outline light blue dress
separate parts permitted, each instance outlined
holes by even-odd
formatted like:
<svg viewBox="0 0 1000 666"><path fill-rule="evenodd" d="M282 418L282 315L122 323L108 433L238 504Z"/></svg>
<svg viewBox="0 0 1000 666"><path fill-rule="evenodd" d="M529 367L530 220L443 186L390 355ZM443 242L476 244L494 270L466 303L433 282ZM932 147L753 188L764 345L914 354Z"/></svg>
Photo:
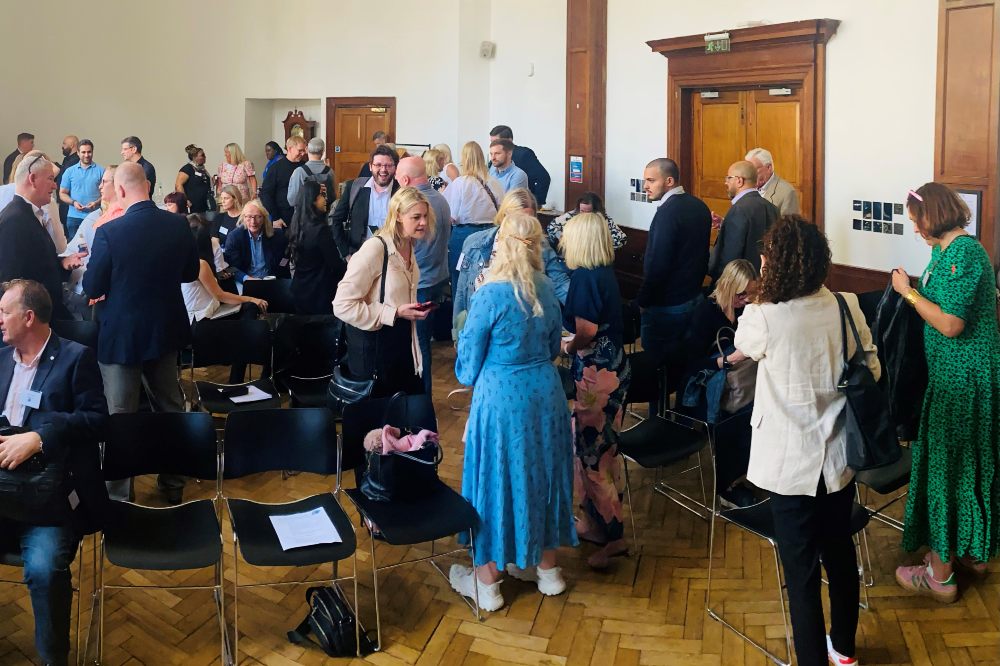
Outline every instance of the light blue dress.
<svg viewBox="0 0 1000 666"><path fill-rule="evenodd" d="M475 565L493 561L501 568L509 562L523 568L539 564L543 550L578 545L573 517L572 482L574 452L569 409L553 359L559 354L561 330L560 306L549 278L538 274L537 294L544 310L542 317L534 317L516 301L511 283L489 281L472 298L466 323L459 337L455 375L462 384L475 386L466 432L462 492L481 517L475 529Z"/></svg>

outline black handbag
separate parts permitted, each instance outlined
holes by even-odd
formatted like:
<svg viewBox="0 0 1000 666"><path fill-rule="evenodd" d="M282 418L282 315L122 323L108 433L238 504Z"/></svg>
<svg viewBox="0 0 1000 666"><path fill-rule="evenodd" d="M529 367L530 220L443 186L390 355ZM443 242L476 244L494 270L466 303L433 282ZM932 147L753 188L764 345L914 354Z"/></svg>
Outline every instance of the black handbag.
<svg viewBox="0 0 1000 666"><path fill-rule="evenodd" d="M387 502L419 498L438 482L437 468L444 458L441 447L431 442L427 442L420 450L409 452L391 452L385 455L375 451L366 451L366 465L360 476L359 489L371 501ZM392 408L401 400L405 401L406 396L401 392L394 395L387 406L385 422L391 425L394 420L398 423L402 435L409 434L404 428L406 422L405 415L397 415Z"/></svg>
<svg viewBox="0 0 1000 666"><path fill-rule="evenodd" d="M69 519L71 510L64 457L53 457L40 452L13 469L0 469L0 517L27 524L39 526L56 526L65 524ZM5 417L0 417L0 435L7 436L24 433L26 429L10 426Z"/></svg>
<svg viewBox="0 0 1000 666"><path fill-rule="evenodd" d="M297 645L309 642L319 646L330 657L354 657L358 653L356 628L357 618L338 586L310 587L305 594L309 610L307 617L293 630L286 633L290 643ZM360 654L364 655L373 652L374 646L366 634L362 632ZM311 633L315 638L309 639Z"/></svg>
<svg viewBox="0 0 1000 666"><path fill-rule="evenodd" d="M902 453L890 415L888 401L884 393L877 384L865 361L865 355L854 320L842 295L835 293L840 308L843 349L843 369L837 388L846 398L846 422L845 429L847 466L856 471L873 469L896 463L900 458ZM849 321L856 345L855 353L848 359L847 325Z"/></svg>
<svg viewBox="0 0 1000 666"><path fill-rule="evenodd" d="M348 337L349 343L351 338L364 340L369 343L374 336L374 370L369 378L352 378L344 369L346 358L334 367L327 394L328 407L337 414L341 414L345 405L357 403L370 397L374 385L378 378L379 345L380 331L363 331L351 326L352 332ZM380 305L384 303L385 297L386 277L388 265L388 248L383 238L376 236L383 245L383 258L379 300ZM363 357L368 355L367 349L349 349L349 353L361 354Z"/></svg>

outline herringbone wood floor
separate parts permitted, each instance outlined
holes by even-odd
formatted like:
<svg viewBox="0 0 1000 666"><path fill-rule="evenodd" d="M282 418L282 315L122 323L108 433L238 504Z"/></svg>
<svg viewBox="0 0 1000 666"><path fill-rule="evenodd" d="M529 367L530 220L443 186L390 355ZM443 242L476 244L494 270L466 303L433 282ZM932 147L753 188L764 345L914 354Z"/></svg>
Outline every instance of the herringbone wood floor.
<svg viewBox="0 0 1000 666"><path fill-rule="evenodd" d="M768 664L762 655L705 614L708 524L648 490L650 474L632 475L640 552L617 560L609 573L592 573L585 562L590 546L564 550L559 556L570 588L562 596L543 598L531 585L510 579L502 584L507 606L480 623L428 564L395 569L381 577L384 650L363 660L373 664L443 664L746 665ZM959 602L948 607L903 593L894 583L893 568L907 558L899 549L899 532L873 522L869 532L875 584L870 590L871 609L860 614L859 657L863 664L956 666L1000 664L1000 566L993 564L988 578L967 586ZM111 665L210 664L219 662L219 635L210 592L125 590L108 593L104 662ZM750 534L731 528L716 540L713 601L735 624L781 653L783 629L774 586L775 573L770 547ZM290 645L284 635L304 614L304 587L246 589L240 593L241 663L269 665L363 663L325 658L318 650ZM440 475L457 489L461 478L464 412L449 411L443 397L456 385L452 370L454 354L449 344L435 346L435 392L440 428L447 455ZM32 618L26 590L20 585L0 585L0 664L33 664ZM305 475L283 480L276 473L226 485L229 492L280 502L331 488L331 480ZM107 582L135 584L210 584L211 572L143 573L108 569ZM373 626L372 583L367 536L358 531L362 619ZM319 570L262 570L240 566L240 582L263 582L329 575ZM396 562L427 550L394 548L380 543L376 551L380 565ZM225 577L231 585L234 576L231 536L226 525ZM159 502L148 478L138 482L138 501ZM92 547L87 541L83 587L86 601L93 586L89 568ZM186 497L210 497L210 484L190 485ZM1 567L0 578L18 579L19 570ZM227 589L227 613L232 623L232 591ZM86 628L91 613L85 609L82 620ZM350 574L349 560L340 573ZM354 516L345 497L342 505Z"/></svg>

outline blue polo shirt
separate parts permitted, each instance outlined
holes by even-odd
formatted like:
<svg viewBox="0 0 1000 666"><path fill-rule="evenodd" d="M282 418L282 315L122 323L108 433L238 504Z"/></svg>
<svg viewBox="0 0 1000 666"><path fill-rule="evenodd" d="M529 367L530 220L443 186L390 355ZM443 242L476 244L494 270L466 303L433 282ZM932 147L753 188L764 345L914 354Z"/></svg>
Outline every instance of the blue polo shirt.
<svg viewBox="0 0 1000 666"><path fill-rule="evenodd" d="M87 168L79 162L66 169L62 176L60 187L67 190L71 199L85 205L100 199L100 182L104 173L104 167L92 162ZM77 210L74 206L70 205L67 212L67 218L83 220L92 210L84 211Z"/></svg>
<svg viewBox="0 0 1000 666"><path fill-rule="evenodd" d="M509 167L501 171L496 167L491 165L489 169L490 176L494 177L503 185L504 194L515 188L528 188L528 181L527 174L513 163Z"/></svg>

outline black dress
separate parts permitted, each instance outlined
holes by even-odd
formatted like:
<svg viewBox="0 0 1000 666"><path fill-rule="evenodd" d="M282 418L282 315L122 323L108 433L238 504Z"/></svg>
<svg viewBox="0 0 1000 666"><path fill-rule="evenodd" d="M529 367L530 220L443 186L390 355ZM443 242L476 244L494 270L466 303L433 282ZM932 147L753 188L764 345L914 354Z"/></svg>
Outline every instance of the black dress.
<svg viewBox="0 0 1000 666"><path fill-rule="evenodd" d="M294 274L291 287L298 314L332 314L332 304L339 281L343 278L346 267L336 247L330 226L326 224L325 219L306 223L298 242Z"/></svg>
<svg viewBox="0 0 1000 666"><path fill-rule="evenodd" d="M220 212L212 220L214 227L214 236L219 239L220 243L224 246L229 233L233 231L238 226L239 220L239 215L231 217L228 213Z"/></svg>
<svg viewBox="0 0 1000 666"><path fill-rule="evenodd" d="M180 168L180 173L186 174L188 178L183 187L184 193L189 201L191 213L203 213L209 210L209 199L212 187L211 178L206 170L198 171L189 163Z"/></svg>

